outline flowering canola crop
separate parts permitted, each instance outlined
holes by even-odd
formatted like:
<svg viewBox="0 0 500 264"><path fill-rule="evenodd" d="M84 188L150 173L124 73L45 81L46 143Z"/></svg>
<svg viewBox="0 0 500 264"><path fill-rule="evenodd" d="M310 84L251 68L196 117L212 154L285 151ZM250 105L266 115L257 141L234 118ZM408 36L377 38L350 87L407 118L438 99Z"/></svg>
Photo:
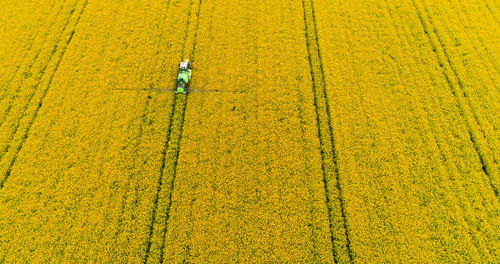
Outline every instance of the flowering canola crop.
<svg viewBox="0 0 500 264"><path fill-rule="evenodd" d="M6 1L0 5L0 204L0 263L403 263L500 263L499 233L499 149L498 32L499 5L491 0L328 1L324 0L244 1L237 0L105 1L84 0ZM142 90L117 89L173 89L179 61L189 58L193 64L192 89L222 91L182 94Z"/></svg>

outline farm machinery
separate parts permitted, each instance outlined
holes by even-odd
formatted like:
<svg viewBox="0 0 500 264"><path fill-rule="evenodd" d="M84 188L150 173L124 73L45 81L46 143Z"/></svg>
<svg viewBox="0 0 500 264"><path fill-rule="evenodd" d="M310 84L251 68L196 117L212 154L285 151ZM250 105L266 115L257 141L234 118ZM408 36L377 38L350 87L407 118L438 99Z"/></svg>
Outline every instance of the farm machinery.
<svg viewBox="0 0 500 264"><path fill-rule="evenodd" d="M177 94L186 94L192 92L241 92L237 91L229 90L228 91L222 90L196 90L190 89L190 85L192 76L192 64L189 59L187 59L179 63L179 68L176 80L176 89L151 88L140 89L112 89L115 90L140 90L161 91L165 91L174 92Z"/></svg>
<svg viewBox="0 0 500 264"><path fill-rule="evenodd" d="M176 93L178 93L182 94L187 93L190 85L190 81L192 74L191 64L189 60L186 60L182 62L181 61L177 78L177 86L175 90Z"/></svg>

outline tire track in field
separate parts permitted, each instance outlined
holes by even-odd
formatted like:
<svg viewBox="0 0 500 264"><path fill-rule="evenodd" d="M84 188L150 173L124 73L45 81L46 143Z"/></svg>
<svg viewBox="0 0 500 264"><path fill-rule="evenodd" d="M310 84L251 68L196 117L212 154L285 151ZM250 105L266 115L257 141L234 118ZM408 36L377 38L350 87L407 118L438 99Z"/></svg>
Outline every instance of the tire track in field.
<svg viewBox="0 0 500 264"><path fill-rule="evenodd" d="M13 121L17 122L14 129L10 134L6 142L10 142L15 136L22 120L26 115L27 108L29 107L33 97L37 94L37 89L44 76L44 74L52 59L61 40L65 28L71 19L71 14L65 23L65 25L57 36L58 40L54 42L53 51L48 60L44 61L36 75L40 75L36 84L32 87L33 91L29 96L19 117ZM60 8L56 14L52 23L41 40L41 46L35 54L26 69L23 70L21 74L31 73L31 69L44 49L43 45L47 39L52 28L57 22L59 15L64 8L66 2L64 2L59 6ZM0 119L0 124L4 125L3 123L11 111L13 106L12 103L17 97L20 90L19 90L27 80L27 77L19 76L19 84L17 84L15 90L9 98L5 98L7 106L4 110ZM0 151L0 162L2 160L9 150L11 146L7 143ZM77 1L72 5L76 7ZM1 162L0 167L1 169Z"/></svg>
<svg viewBox="0 0 500 264"><path fill-rule="evenodd" d="M467 202L467 199L463 199L459 194L464 191L459 184L453 184L454 181L453 176L455 174L456 166L447 159L444 149L447 144L447 141L442 142L438 139L440 133L443 133L442 129L438 126L434 126L431 116L432 116L427 108L422 105L419 105L417 108L423 109L423 113L425 113L425 120L429 127L431 133L429 135L436 146L439 153L439 161L446 170L446 174L447 184L446 189L452 193L455 200L456 206L455 210L460 210L460 217L464 224L467 232L478 252L482 251L477 236L473 231L474 224L466 217L467 213L464 207L464 202ZM390 4L388 0L383 0L384 3L387 9L388 14L390 18L392 27L397 36L398 40L405 49L411 50L410 45L411 41L408 37L411 33L404 29L401 35L396 25L402 21L405 21L403 17L393 10L394 7ZM432 78L430 80L433 86L438 86ZM395 20L393 13L399 16L399 21ZM400 77L405 75L400 68ZM406 67L408 73L412 72L410 68ZM468 202L467 206L472 206ZM437 134L435 130L439 130Z"/></svg>
<svg viewBox="0 0 500 264"><path fill-rule="evenodd" d="M303 107L309 103L305 100L310 91L313 96L312 106L313 106L315 115L317 114L315 105L313 89L309 90L306 95L301 87L297 86L296 88L298 103L296 107L300 123L301 138L308 138L307 124L308 122L305 107ZM314 224L308 224L310 232L311 242L313 251L312 252L315 257L315 261L317 262L321 261L320 254L316 249L318 248L318 234L322 232ZM332 258L336 261L333 257L334 248L333 239L332 241L333 235L329 215L329 208L327 204L325 204L326 212L327 212L326 216L328 224L328 231L330 238ZM313 223L318 220L315 217L315 212L318 208L310 202L308 203L309 211L308 219L309 223ZM304 161L304 174L311 177L314 173L310 161L309 163L306 158ZM304 143L302 149L303 149L302 154L305 158L309 153L316 150L310 148L315 146L306 146L309 145L314 145ZM318 190L309 184L308 187L309 199L313 199L314 194L318 192ZM309 49L307 41L307 30L305 30L305 40L308 57L309 58ZM303 14L305 18L305 10L304 3L302 0ZM321 175L323 178L324 169L322 165L321 170L322 174ZM312 121L318 123L316 115ZM311 71L311 59L308 60L310 69ZM319 155L323 158L320 150ZM316 123L316 130L318 129L318 125ZM239 254L240 249L238 247L238 256ZM321 183L324 183L321 177ZM312 75L312 71L308 73ZM311 84L313 84L313 80L311 80ZM305 24L306 27L309 27Z"/></svg>
<svg viewBox="0 0 500 264"><path fill-rule="evenodd" d="M344 196L342 187L340 183L340 176L338 168L338 157L336 152L334 135L328 97L326 90L326 83L318 37L317 25L313 0L302 0L304 15L305 36L306 36L309 64L310 68L317 124L322 160L323 182L325 194L325 201L327 205L333 256L336 263L350 262L354 262L354 256L348 229ZM334 188L330 188L333 184Z"/></svg>
<svg viewBox="0 0 500 264"><path fill-rule="evenodd" d="M50 7L46 19L40 18L42 26L32 34L30 36L29 40L29 44L25 53L23 57L18 63L14 64L16 68L13 73L10 74L10 77L5 86L6 90L3 90L4 94L0 96L0 101L3 101L8 95L8 88L10 88L12 80L16 77L20 69L25 65L24 61L29 59L28 56L32 48L34 43L38 37L42 30L41 29L47 28L50 32L50 28L46 27L45 24L50 22L49 16L56 5L57 0L50 5ZM29 68L31 66L38 55L37 55L30 61ZM56 14L56 19L63 6L61 4L61 9L58 10ZM18 65L19 62L22 65ZM0 125L1 123L4 121L0 121ZM36 6L39 7L39 5Z"/></svg>
<svg viewBox="0 0 500 264"><path fill-rule="evenodd" d="M483 38L479 35L476 28L472 30L468 30L465 32L467 25L474 25L469 18L470 18L470 14L463 7L462 3L458 3L461 8L457 7L452 0L447 0L448 5L451 7L450 11L455 14L456 17L460 24L460 27L464 29L465 40L470 43L471 48L474 52L475 56L479 62L481 62L482 66L487 69L492 68L498 74L499 72L497 62L489 56L485 58L481 57L481 52L488 53L488 49L484 42ZM487 74L492 83L496 84L495 78L489 70L486 70ZM474 34L475 38L470 35ZM452 30L448 27L447 27L450 31ZM478 43L481 45L474 45ZM459 45L464 46L463 43ZM463 22L465 19L466 23Z"/></svg>
<svg viewBox="0 0 500 264"><path fill-rule="evenodd" d="M144 258L142 263L148 263L150 253L153 241L152 240L155 227L156 220L156 216L159 204L159 198L160 194L163 190L163 180L164 174L163 172L165 167L167 150L169 146L169 143L171 139L171 134L173 125L174 116L174 112L176 108L177 98L174 98L174 100L172 103L169 118L169 124L167 129L164 143L164 147L162 151L162 157L160 169L160 174L158 178L157 184L157 188L154 199L153 204L154 204L151 216L150 225L148 236L146 242L146 246Z"/></svg>
<svg viewBox="0 0 500 264"><path fill-rule="evenodd" d="M73 27L67 36L66 40L60 39L49 59L46 68L54 56L61 47L61 51L59 57L56 62L53 70L48 78L47 85L43 88L41 96L36 105L34 112L28 122L27 128L22 133L21 141L20 142L14 151L13 157L11 159L8 163L7 168L1 180L0 185L0 190L4 185L11 173L12 168L16 161L19 153L23 147L29 135L30 130L38 115L39 111L41 108L52 83L54 77L58 69L66 51L69 44L72 40L75 32L75 29L78 25L81 17L88 3L88 0L84 0L82 7L79 13L76 15L76 19ZM16 135L21 121L26 115L24 112L12 136ZM72 19L70 18L64 26L62 30L62 36L70 23ZM35 93L34 92L29 101L28 106L30 105ZM35 87L36 88L40 85L41 77L40 80Z"/></svg>
<svg viewBox="0 0 500 264"><path fill-rule="evenodd" d="M137 139L134 144L132 148L136 152L139 148L143 134L144 130L144 126L147 122L147 116L146 112L149 108L152 91L148 91L147 96L141 111L141 119L136 136ZM114 235L115 239L123 230L123 221L127 199L127 195L129 194L132 177L135 173L129 173L124 191L121 198L120 212L117 220L118 224L117 230ZM166 8L165 13L168 13L170 6L170 0L168 0L166 4ZM161 24L166 15L160 16L159 24ZM134 154L133 163L135 164L137 159ZM158 59L155 59L155 64L158 63ZM170 118L168 121L170 124L172 121Z"/></svg>
<svg viewBox="0 0 500 264"><path fill-rule="evenodd" d="M322 167L323 181L325 195L326 205L328 213L328 220L329 224L330 238L332 245L332 252L334 259L335 263L339 263L335 248L334 237L333 228L334 230L334 225L332 221L333 216L330 199L328 195L328 190L325 179L326 179L325 158L325 154L323 150L323 146L322 133L320 126L321 123L319 119L319 107L318 107L316 78L313 69L314 68L312 60L312 48L310 42L312 42L311 38L309 31L310 30L309 25L310 21L307 13L305 3L306 0L302 0L306 42L308 54L308 58L310 70L314 100L314 106L316 114L316 117L318 136L320 140L321 148Z"/></svg>
<svg viewBox="0 0 500 264"><path fill-rule="evenodd" d="M489 55L490 52L488 47L485 43L483 38L481 37L476 28L470 33L474 33L477 38L473 39L467 34L467 38L473 47L479 60L486 61L491 65L497 74L500 72L499 69L498 62L491 57L493 56L489 56L485 59L479 55L481 52L485 53ZM448 0L448 3L452 8L461 24L461 27L465 29L469 25L473 25L474 17L470 13L464 6L463 2L459 1ZM488 70L488 74L491 79L493 83L495 83L495 79ZM481 44L480 47L473 45L475 39ZM462 17L467 20L464 24L463 20L459 18Z"/></svg>
<svg viewBox="0 0 500 264"><path fill-rule="evenodd" d="M146 248L143 263L156 263L150 255L151 249L154 243L153 238L156 229L160 234L160 238L159 245L155 245L159 251L159 256L158 263L163 263L164 251L170 216L170 212L172 204L172 197L175 186L178 158L181 146L181 142L188 94L176 94L172 106L169 119L170 121L164 143L160 171L151 219L150 229L146 243ZM190 60L193 64L196 47L196 44L202 0L199 0L195 17L195 28L193 34L191 46L190 50L184 49L181 56L182 61L187 53ZM192 11L195 0L191 0L185 27L186 28L183 42L185 47L189 46L190 28L192 25ZM159 210L166 213L157 217L158 211L158 207L162 206L159 201L161 193L168 189L166 200L165 210ZM164 178L166 169L172 169L171 175L164 187Z"/></svg>
<svg viewBox="0 0 500 264"><path fill-rule="evenodd" d="M28 65L19 73L20 69L24 68L24 64L17 68L10 81L8 86L10 89L12 81L18 78L20 83L16 85L15 91L9 96L7 88L5 96L6 97L0 98L2 105L7 105L0 116L0 125L4 122L11 110L12 106L11 102L14 101L19 90L28 77L16 76L19 74L26 75L27 73L31 73L31 70L36 61L44 49L43 50L43 45L48 37L51 30L57 22L59 15L66 5L63 3L57 7L59 7L52 22L47 28L46 33L41 39L41 46L31 59ZM45 66L42 66L40 71L36 75L41 73L40 80L43 76L43 73L47 67L50 61L50 59L46 61ZM40 32L38 30L29 47L30 51L32 47L37 38ZM24 60L26 60L29 54L25 54ZM68 19L68 22L71 18L71 15ZM64 33L62 30L60 34ZM34 89L32 96L35 92Z"/></svg>
<svg viewBox="0 0 500 264"><path fill-rule="evenodd" d="M498 163L494 157L492 162L484 152L484 148L480 144L478 138L483 138L486 142L486 147L491 149L489 137L486 136L477 113L466 93L463 82L459 74L451 60L445 45L443 43L442 38L435 26L427 8L422 1L422 7L418 7L416 0L412 0L420 22L431 46L437 58L437 60L450 89L455 99L459 110L464 119L468 135L473 147L477 154L484 173L487 177L490 185L496 196L498 196L498 187L493 181L496 170L489 165ZM466 113L472 114L472 118L468 117ZM428 25L424 18L428 17ZM433 35L435 40L433 42Z"/></svg>
<svg viewBox="0 0 500 264"><path fill-rule="evenodd" d="M172 198L175 186L175 182L177 170L178 157L180 152L182 135L184 125L185 115L186 110L188 101L188 94L185 96L180 97L181 101L180 113L179 122L179 134L177 139L177 147L175 150L175 158L173 162L173 176L171 182L171 189L169 193L169 196L165 220L166 218L166 223L161 242L160 255L160 263L163 263L164 255L164 250L166 242L166 237L168 230L170 217L170 213L172 204ZM195 57L197 40L201 8L202 4L202 0L198 0L198 4L195 17L195 25L191 47L189 54L189 59L193 62L195 61ZM188 39L189 35L185 38ZM188 29L189 31L189 24Z"/></svg>
<svg viewBox="0 0 500 264"><path fill-rule="evenodd" d="M416 2L416 0L411 0L415 9L420 23L431 47L435 54L440 67L458 107L459 111L465 122L466 129L473 147L477 155L483 171L488 178L488 182L495 195L498 197L498 189L493 179L494 168L493 168L488 164L496 162L494 161L489 161L489 158L484 153L477 139L480 138L487 140L480 124L479 118L473 108L470 101L465 94L463 82L460 77L452 62L440 36L437 32L435 27L425 7L421 8ZM471 114L473 120L467 117L467 111ZM424 18L424 15L429 19L427 24ZM475 131L475 126L480 131ZM445 58L440 55L441 52ZM433 40L433 35L436 40ZM454 82L458 84L456 86Z"/></svg>
<svg viewBox="0 0 500 264"><path fill-rule="evenodd" d="M499 70L498 62L491 56L482 57L480 53L485 53L490 55L490 51L489 47L485 44L484 39L478 32L478 28L474 27L473 30L467 30L467 32L464 31L466 37L465 38L469 42L473 49L478 60L482 62L482 66L486 68L493 68L494 71L498 76ZM451 0L447 0L448 4L451 8L457 19L460 22L461 28L466 29L468 26L475 25L474 21L473 23L474 17L470 13L466 7L465 9L463 2L458 2ZM495 85L495 78L489 70L487 72L490 79ZM478 42L481 45L473 45ZM479 22L486 24L489 22ZM475 38L470 35L475 34ZM480 16L483 18L486 16Z"/></svg>
<svg viewBox="0 0 500 264"><path fill-rule="evenodd" d="M423 0L418 1L422 4L422 8L419 8L416 4L415 0L413 0L418 13L419 11L422 15L422 20L420 20L421 23L425 23L424 14L428 19L429 25L429 29L433 29L426 32L433 32L435 37L438 42L435 47L433 46L438 57L440 59L438 49L443 54L446 60L440 60L439 61L441 67L446 74L450 74L446 70L444 66L448 66L449 69L451 69L451 74L448 76L453 89L457 90L456 86L460 88L458 92L453 94L456 96L463 93L463 100L465 101L465 105L458 105L463 108L463 110L471 113L476 124L479 129L478 133L479 132L488 144L486 145L491 148L490 136L484 132L483 125L481 121L475 108L466 94L463 81L450 58L452 57L448 52L441 35L434 24L433 20L427 7ZM493 83L495 83L495 79L491 79ZM475 51L478 47L474 47ZM465 109L466 106L470 109ZM430 39L432 40L429 34ZM454 80L456 84L453 82Z"/></svg>

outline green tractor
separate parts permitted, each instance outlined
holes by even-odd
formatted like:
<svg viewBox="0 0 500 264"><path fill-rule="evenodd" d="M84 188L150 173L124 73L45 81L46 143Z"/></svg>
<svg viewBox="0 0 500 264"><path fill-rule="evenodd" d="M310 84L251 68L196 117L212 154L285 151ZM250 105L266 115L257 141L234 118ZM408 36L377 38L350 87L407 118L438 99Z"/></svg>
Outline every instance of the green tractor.
<svg viewBox="0 0 500 264"><path fill-rule="evenodd" d="M188 58L179 64L179 70L176 81L177 85L176 85L175 89L161 88L120 88L112 89L115 90L140 90L153 91L157 91L164 92L162 91L174 92L177 94L186 94L192 92L242 92L235 90L196 90L190 89L190 83L192 75L192 64Z"/></svg>
<svg viewBox="0 0 500 264"><path fill-rule="evenodd" d="M192 74L191 65L190 61L186 60L180 63L180 67L177 79L177 86L175 92L179 94L183 94L188 92L189 87Z"/></svg>

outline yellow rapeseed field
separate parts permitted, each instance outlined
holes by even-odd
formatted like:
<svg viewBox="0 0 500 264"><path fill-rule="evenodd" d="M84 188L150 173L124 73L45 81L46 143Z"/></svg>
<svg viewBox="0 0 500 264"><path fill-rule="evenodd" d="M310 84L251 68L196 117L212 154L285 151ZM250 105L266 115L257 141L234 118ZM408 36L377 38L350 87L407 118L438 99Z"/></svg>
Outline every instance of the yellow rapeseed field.
<svg viewBox="0 0 500 264"><path fill-rule="evenodd" d="M338 1L316 0L249 1L233 0L141 0L119 1L72 0L24 1L3 0L0 4L0 263L500 263L500 206L499 201L500 113L499 67L500 5L494 0L358 0ZM192 89L220 91L180 94L150 89L174 89L179 61L190 59L193 65Z"/></svg>

